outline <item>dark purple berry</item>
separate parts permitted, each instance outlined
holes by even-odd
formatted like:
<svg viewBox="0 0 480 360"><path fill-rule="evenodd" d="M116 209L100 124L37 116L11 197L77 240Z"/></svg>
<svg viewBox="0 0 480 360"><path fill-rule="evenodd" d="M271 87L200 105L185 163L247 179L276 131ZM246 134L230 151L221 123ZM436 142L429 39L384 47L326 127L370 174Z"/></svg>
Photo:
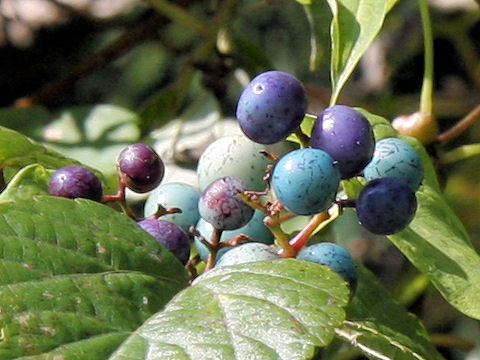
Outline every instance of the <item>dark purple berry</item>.
<svg viewBox="0 0 480 360"><path fill-rule="evenodd" d="M350 107L345 105L335 105L325 109L319 116L314 126L310 143L311 147L323 150L330 154L338 163L338 165L342 179L347 179L359 174L369 162L373 155L375 142L373 132L371 126L365 117L361 113Z"/></svg>
<svg viewBox="0 0 480 360"><path fill-rule="evenodd" d="M239 99L237 106L236 115L242 130L250 139L258 143L265 144L272 144L280 141L284 139L299 126L304 116L307 109L307 100L304 88L298 80L290 74L279 71L269 71L256 76L243 91Z"/></svg>
<svg viewBox="0 0 480 360"><path fill-rule="evenodd" d="M360 222L366 229L375 234L384 235L393 234L402 230L411 222L415 214L417 207L417 201L414 193L410 187L403 179L395 178L379 178L371 181L362 189L356 201L356 209L358 218Z"/></svg>
<svg viewBox="0 0 480 360"><path fill-rule="evenodd" d="M103 194L101 183L97 176L91 171L79 165L71 165L69 166L63 167L56 171L51 178L48 190L51 195L68 198L85 198L100 202Z"/></svg>
<svg viewBox="0 0 480 360"><path fill-rule="evenodd" d="M170 251L184 264L186 264L189 258L190 252L190 240L188 235L178 226L166 220L152 218L150 219L145 219L138 222L138 225L144 230L152 236L160 243L166 247Z"/></svg>
<svg viewBox="0 0 480 360"><path fill-rule="evenodd" d="M133 191L139 193L144 193L150 191L160 184L164 174L164 166L163 162L159 156L151 147L141 143L137 143L129 146L121 152L117 160L117 167L121 178L127 187Z"/></svg>
<svg viewBox="0 0 480 360"><path fill-rule="evenodd" d="M212 224L216 229L227 230L232 230L243 226L248 223L254 213L254 209L245 203L240 196L240 192L246 189L245 183L240 179L233 177L223 177L212 182L203 192L200 197L198 205L200 216L206 221Z"/></svg>

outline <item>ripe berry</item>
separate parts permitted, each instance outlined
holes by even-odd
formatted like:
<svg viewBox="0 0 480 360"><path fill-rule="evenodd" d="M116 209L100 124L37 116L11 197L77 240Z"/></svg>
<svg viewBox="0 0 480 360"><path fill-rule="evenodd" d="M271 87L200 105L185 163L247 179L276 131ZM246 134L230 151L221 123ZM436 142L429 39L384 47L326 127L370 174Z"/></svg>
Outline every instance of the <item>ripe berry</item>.
<svg viewBox="0 0 480 360"><path fill-rule="evenodd" d="M158 154L149 146L141 143L137 143L129 146L120 153L117 160L117 167L121 178L127 187L133 191L139 193L145 193L155 188L162 180L164 173L164 165Z"/></svg>
<svg viewBox="0 0 480 360"><path fill-rule="evenodd" d="M232 135L219 138L210 144L200 156L197 168L198 181L200 189L204 190L210 183L219 178L229 176L240 178L246 183L246 189L258 191L266 189L267 183L263 179L267 165L273 163L259 152L266 147L253 142L243 135Z"/></svg>
<svg viewBox="0 0 480 360"><path fill-rule="evenodd" d="M334 271L340 275L349 283L352 290L355 290L358 276L354 262L349 252L344 248L336 244L327 242L320 243L317 243L306 247L300 250L296 257L300 259L328 266Z"/></svg>
<svg viewBox="0 0 480 360"><path fill-rule="evenodd" d="M163 245L177 257L183 264L187 263L190 253L190 240L187 234L178 226L166 220L157 219L151 218L153 219L145 219L138 222L138 225L156 239L157 241Z"/></svg>
<svg viewBox="0 0 480 360"><path fill-rule="evenodd" d="M208 186L200 196L198 206L200 215L203 219L212 224L215 228L225 230L233 230L245 225L253 216L254 210L241 199L240 192L245 190L246 185L242 180L232 177L225 177L216 180Z"/></svg>
<svg viewBox="0 0 480 360"><path fill-rule="evenodd" d="M356 210L359 221L366 229L375 234L384 235L393 234L402 230L410 223L414 216L417 208L417 201L414 193L404 180L396 178L379 178L371 181L362 189L356 201Z"/></svg>
<svg viewBox="0 0 480 360"><path fill-rule="evenodd" d="M369 181L377 178L386 177L391 177L400 178L406 181L414 192L418 189L423 178L423 166L420 158L418 154L412 146L404 140L397 138L384 138L376 143L373 157L370 163L364 168L364 176Z"/></svg>
<svg viewBox="0 0 480 360"><path fill-rule="evenodd" d="M144 212L145 217L148 217L156 213L159 205L163 206L165 208L178 208L183 211L180 213L176 213L163 215L161 219L170 221L182 228L185 232L189 233L190 226L195 225L199 219L198 204L198 200L200 196L200 190L197 188L188 184L182 183L165 183L155 188L148 197L145 203Z"/></svg>
<svg viewBox="0 0 480 360"><path fill-rule="evenodd" d="M307 108L307 100L304 88L298 80L290 74L279 71L267 71L255 77L243 91L239 99L237 106L236 115L241 128L247 137L258 143L267 144L272 144L280 141L284 139L293 131L297 128L303 119Z"/></svg>
<svg viewBox="0 0 480 360"><path fill-rule="evenodd" d="M331 156L322 150L310 148L305 148L292 151L284 155L276 164L272 174L271 185L277 197L288 211L301 215L311 215L326 210L334 200L337 192L340 180L339 170Z"/></svg>
<svg viewBox="0 0 480 360"><path fill-rule="evenodd" d="M272 234L263 222L264 214L259 211L255 211L253 216L247 224L235 230L226 230L221 233L220 241L222 242L241 234L251 237L253 241L268 244L273 244L274 239ZM211 239L214 229L212 225L201 218L196 225L196 229L208 242ZM198 254L203 261L206 261L209 253L208 249L204 244L200 242L198 238L194 236L194 243L197 249ZM216 257L217 261L226 252L232 249L232 247L224 247L219 250Z"/></svg>
<svg viewBox="0 0 480 360"><path fill-rule="evenodd" d="M320 115L315 123L311 137L310 146L323 150L329 154L337 161L342 179L350 178L360 173L371 159L373 154L375 141L372 129L366 118L360 113L351 107L344 105L335 105L325 109Z"/></svg>
<svg viewBox="0 0 480 360"><path fill-rule="evenodd" d="M233 265L251 262L275 259L279 258L279 256L275 250L275 249L268 245L261 243L254 242L250 242L236 246L226 253L221 257L216 264L216 267L225 266L231 266Z"/></svg>
<svg viewBox="0 0 480 360"><path fill-rule="evenodd" d="M48 190L50 195L68 198L84 198L96 201L101 201L103 193L101 182L95 174L89 170L79 165L71 165L60 168L56 171L51 178Z"/></svg>

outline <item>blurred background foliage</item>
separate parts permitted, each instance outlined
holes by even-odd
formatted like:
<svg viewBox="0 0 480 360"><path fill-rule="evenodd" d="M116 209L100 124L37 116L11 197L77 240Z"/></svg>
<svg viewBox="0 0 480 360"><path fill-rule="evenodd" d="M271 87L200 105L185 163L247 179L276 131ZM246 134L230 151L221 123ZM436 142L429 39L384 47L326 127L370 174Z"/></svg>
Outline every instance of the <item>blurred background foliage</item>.
<svg viewBox="0 0 480 360"><path fill-rule="evenodd" d="M110 189L115 187L115 157L125 144L140 140L153 143L169 166L168 178L195 183L193 169L200 153L213 138L238 130L233 120L237 97L253 75L269 69L278 69L292 73L304 82L310 102L309 112L317 114L328 104L330 96L329 64L330 58L329 24L331 17L326 1L313 1L308 10L295 0L175 0L1 0L0 8L0 125L18 130L106 173ZM340 102L365 108L388 119L418 110L423 71L423 43L420 17L417 1L400 1L390 13L380 34L365 55L340 97ZM480 359L480 330L477 322L468 319L450 307L384 238L374 238L357 227L346 213L325 236L332 236L350 249L356 258L372 268L399 299L421 317L448 359ZM480 104L480 10L475 0L430 0L433 23L435 59L435 84L434 109L441 131L446 130ZM480 162L478 156L445 165L438 161L438 169L448 200L465 225L475 245L480 249ZM480 143L480 124L475 124L443 148L432 147L432 155L435 160L444 152L461 145ZM317 58L311 59L311 46L317 47Z"/></svg>

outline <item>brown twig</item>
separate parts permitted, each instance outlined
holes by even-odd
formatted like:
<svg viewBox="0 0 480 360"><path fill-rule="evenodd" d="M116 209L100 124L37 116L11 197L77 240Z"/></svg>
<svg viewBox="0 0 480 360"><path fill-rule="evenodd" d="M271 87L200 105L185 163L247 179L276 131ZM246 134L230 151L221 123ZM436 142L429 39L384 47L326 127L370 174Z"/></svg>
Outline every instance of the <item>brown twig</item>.
<svg viewBox="0 0 480 360"><path fill-rule="evenodd" d="M18 99L14 105L17 107L27 107L36 104L43 104L51 102L57 97L71 89L77 81L94 72L103 68L113 61L129 51L138 44L155 35L155 30L162 24L166 23L167 19L162 15L156 13L133 29L126 30L122 35L107 48L86 61L74 67L69 74L61 78L46 84L32 95Z"/></svg>
<svg viewBox="0 0 480 360"><path fill-rule="evenodd" d="M474 109L458 122L454 126L442 133L438 135L437 140L441 143L446 143L457 137L469 127L475 123L476 121L480 119L480 105L477 105Z"/></svg>

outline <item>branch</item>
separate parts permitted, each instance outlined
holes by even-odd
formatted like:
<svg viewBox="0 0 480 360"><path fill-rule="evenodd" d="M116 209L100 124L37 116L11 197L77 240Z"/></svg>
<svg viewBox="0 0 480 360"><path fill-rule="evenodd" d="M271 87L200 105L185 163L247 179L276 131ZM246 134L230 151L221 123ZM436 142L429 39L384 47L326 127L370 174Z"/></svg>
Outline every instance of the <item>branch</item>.
<svg viewBox="0 0 480 360"><path fill-rule="evenodd" d="M458 122L452 127L446 131L437 136L437 140L441 143L446 143L460 135L463 132L469 127L475 123L480 117L480 105L477 105L473 110L462 119Z"/></svg>

